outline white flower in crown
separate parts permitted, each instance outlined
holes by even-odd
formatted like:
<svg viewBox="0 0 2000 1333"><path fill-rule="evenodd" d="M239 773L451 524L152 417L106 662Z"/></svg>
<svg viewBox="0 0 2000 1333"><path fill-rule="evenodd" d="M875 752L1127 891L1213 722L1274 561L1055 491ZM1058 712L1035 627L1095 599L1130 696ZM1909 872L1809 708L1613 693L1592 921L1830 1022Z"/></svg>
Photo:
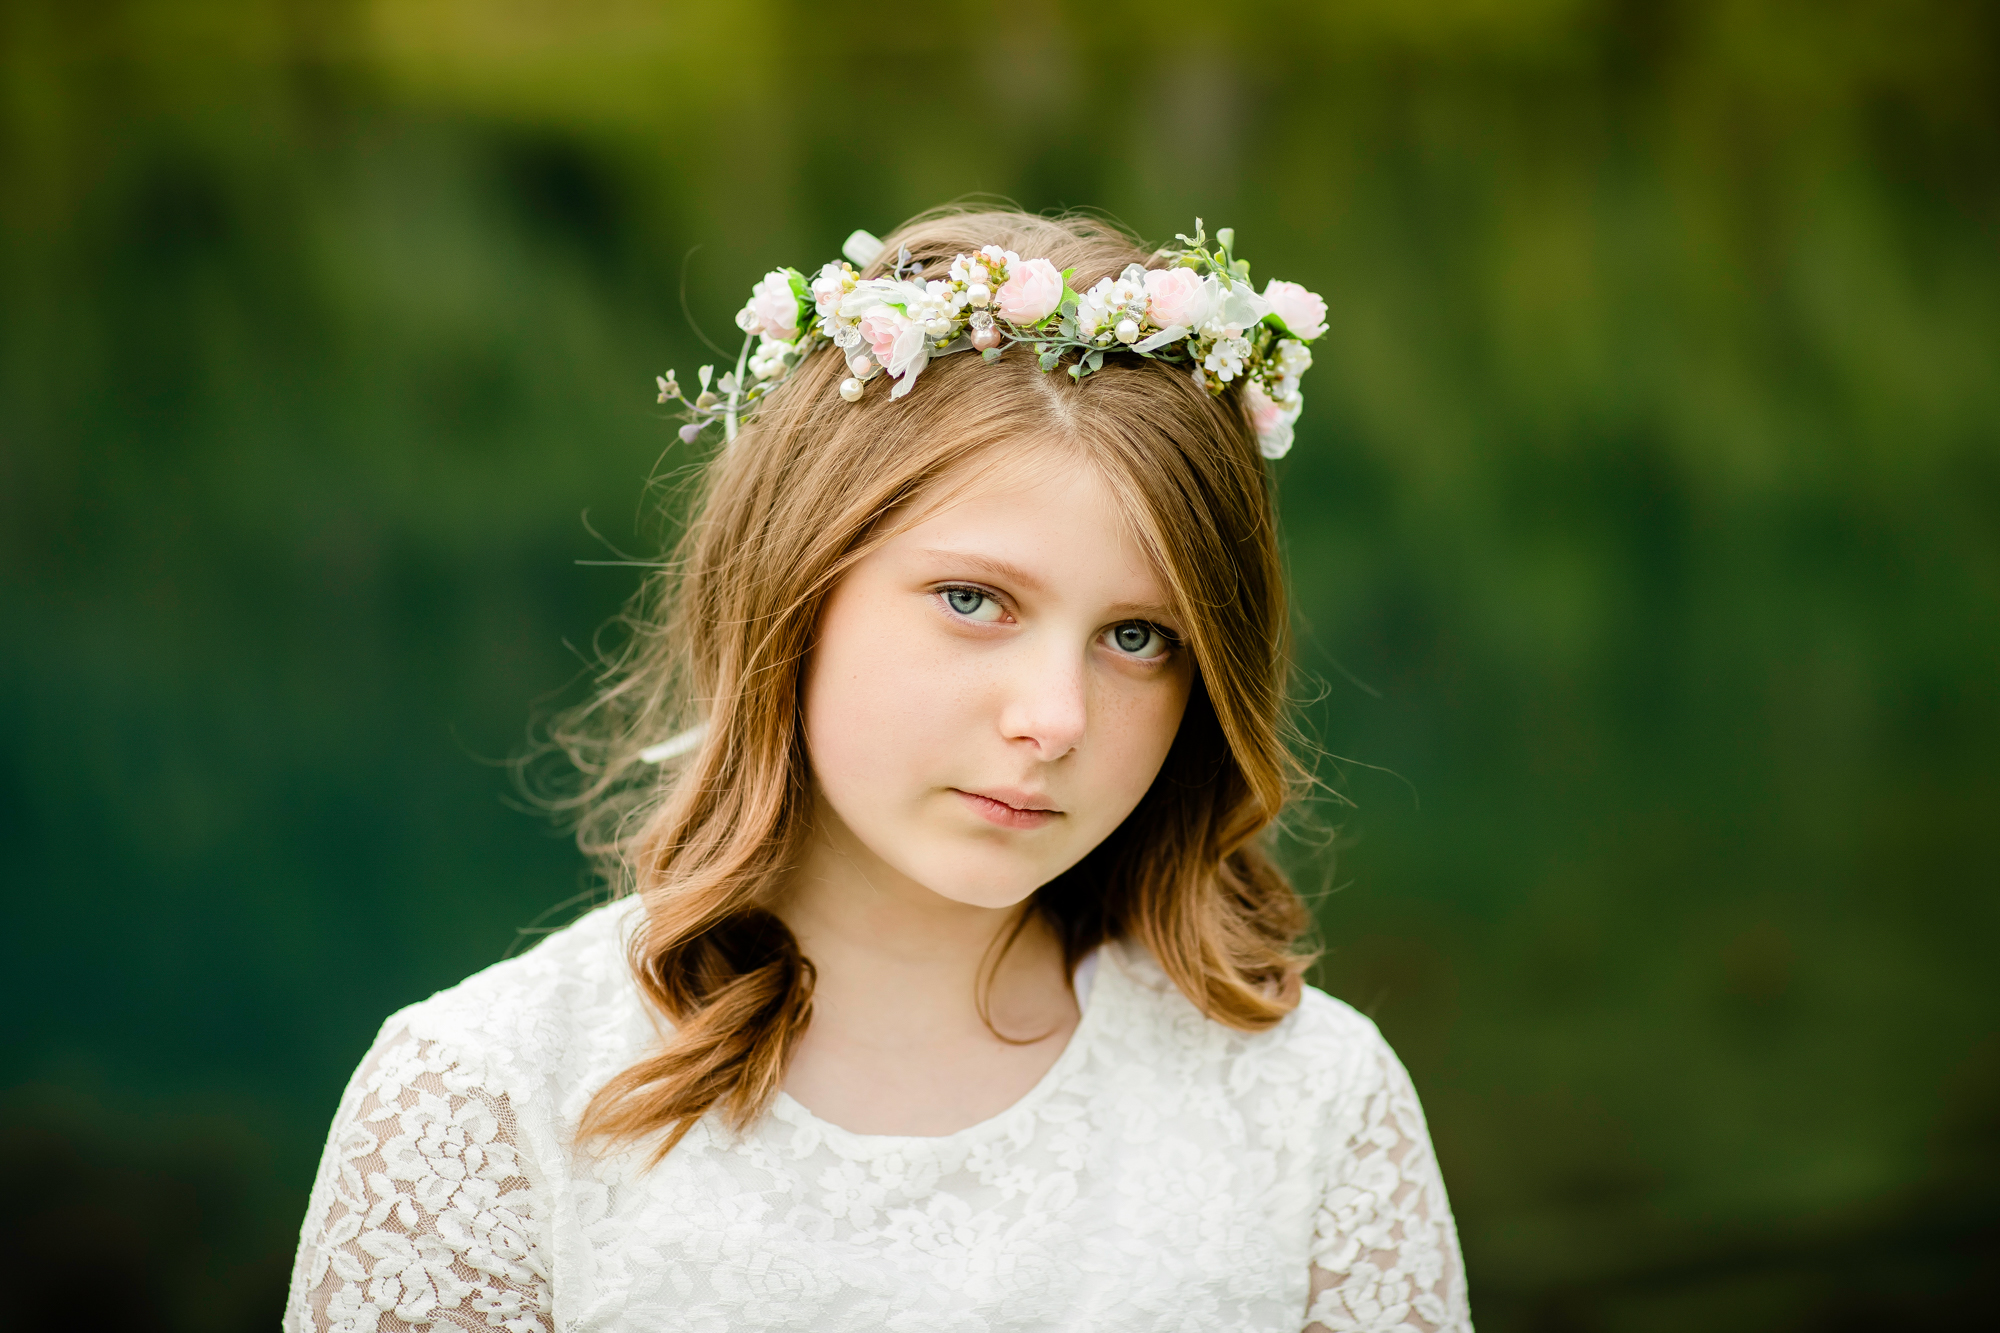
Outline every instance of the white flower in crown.
<svg viewBox="0 0 2000 1333"><path fill-rule="evenodd" d="M753 377L759 381L768 380L781 375L787 367L787 360L793 349L793 344L766 336L760 339L759 348L748 357L747 367Z"/></svg>
<svg viewBox="0 0 2000 1333"><path fill-rule="evenodd" d="M1313 362L1312 353L1305 343L1297 339L1283 339L1278 343L1275 357L1281 375L1294 382Z"/></svg>
<svg viewBox="0 0 2000 1333"><path fill-rule="evenodd" d="M905 305L905 314L924 328L927 337L941 342L950 337L958 308L954 301L954 294L949 284L934 280L921 285L921 294L914 295Z"/></svg>
<svg viewBox="0 0 2000 1333"><path fill-rule="evenodd" d="M1078 299L1077 325L1084 337L1105 346L1118 342L1130 347L1151 324L1146 272L1142 265L1131 264L1119 276L1102 278Z"/></svg>
<svg viewBox="0 0 2000 1333"><path fill-rule="evenodd" d="M810 282L809 289L814 301L816 313L824 320L837 308L840 298L853 289L859 278L851 266L839 261L831 261L823 266L819 273Z"/></svg>
<svg viewBox="0 0 2000 1333"><path fill-rule="evenodd" d="M1235 283L1218 292L1207 318L1195 328L1205 337L1220 339L1240 339L1245 332L1262 321L1271 311L1270 302L1255 293L1247 283Z"/></svg>
<svg viewBox="0 0 2000 1333"><path fill-rule="evenodd" d="M746 332L790 343L798 337L798 297L792 285L791 275L784 270L773 270L756 284L749 301L736 317L737 325Z"/></svg>
<svg viewBox="0 0 2000 1333"><path fill-rule="evenodd" d="M950 283L955 289L954 302L959 308L973 311L988 310L993 304L996 292L1008 282L1012 266L1020 264L1020 256L996 246L988 246L973 254L956 256L948 271Z"/></svg>
<svg viewBox="0 0 2000 1333"><path fill-rule="evenodd" d="M1228 384L1241 374L1253 350L1249 342L1241 337L1225 335L1211 339L1202 367L1223 383Z"/></svg>

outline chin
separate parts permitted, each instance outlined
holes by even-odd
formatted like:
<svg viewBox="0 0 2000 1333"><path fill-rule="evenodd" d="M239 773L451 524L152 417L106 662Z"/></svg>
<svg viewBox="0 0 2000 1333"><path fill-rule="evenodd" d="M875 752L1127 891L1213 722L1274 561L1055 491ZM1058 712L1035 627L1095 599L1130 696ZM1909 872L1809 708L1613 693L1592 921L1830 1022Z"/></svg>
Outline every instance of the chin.
<svg viewBox="0 0 2000 1333"><path fill-rule="evenodd" d="M1018 862L996 865L992 856L939 857L911 877L942 897L972 906L993 909L1011 908L1030 896L1060 871L1043 872L1038 868L1023 867Z"/></svg>

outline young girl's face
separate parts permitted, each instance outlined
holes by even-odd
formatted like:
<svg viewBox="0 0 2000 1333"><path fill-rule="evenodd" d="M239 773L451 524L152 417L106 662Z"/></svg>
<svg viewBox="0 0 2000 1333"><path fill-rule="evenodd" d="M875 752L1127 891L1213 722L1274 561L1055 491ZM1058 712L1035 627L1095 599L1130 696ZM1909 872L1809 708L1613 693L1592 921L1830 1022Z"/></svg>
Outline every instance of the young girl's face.
<svg viewBox="0 0 2000 1333"><path fill-rule="evenodd" d="M1093 467L1050 451L1026 450L948 494L852 567L827 599L804 683L805 726L823 830L874 879L892 873L949 899L996 909L1015 904L1082 858L1132 811L1158 772L1182 718L1193 675L1160 579L1123 521L1110 488Z"/></svg>

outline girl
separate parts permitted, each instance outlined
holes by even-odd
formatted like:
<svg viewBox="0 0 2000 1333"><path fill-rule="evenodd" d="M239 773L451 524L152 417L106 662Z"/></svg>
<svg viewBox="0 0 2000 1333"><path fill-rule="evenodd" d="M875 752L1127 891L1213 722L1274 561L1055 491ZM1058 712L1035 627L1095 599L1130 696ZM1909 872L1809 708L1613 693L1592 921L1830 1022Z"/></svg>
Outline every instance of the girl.
<svg viewBox="0 0 2000 1333"><path fill-rule="evenodd" d="M655 582L606 691L561 731L588 776L586 842L609 853L625 893L534 948L390 1018L344 1096L312 1197L286 1315L287 1330L959 1330L1468 1330L1465 1286L1452 1220L1414 1091L1372 1024L1301 981L1306 912L1261 845L1299 775L1282 742L1286 622L1263 452L1282 453L1324 306L1291 283L1255 292L1225 233L1151 255L1100 223L979 212L921 218L881 245L857 232L849 265L767 277L740 318L750 338L738 369L687 400L670 377L661 392L725 431L675 558Z"/></svg>

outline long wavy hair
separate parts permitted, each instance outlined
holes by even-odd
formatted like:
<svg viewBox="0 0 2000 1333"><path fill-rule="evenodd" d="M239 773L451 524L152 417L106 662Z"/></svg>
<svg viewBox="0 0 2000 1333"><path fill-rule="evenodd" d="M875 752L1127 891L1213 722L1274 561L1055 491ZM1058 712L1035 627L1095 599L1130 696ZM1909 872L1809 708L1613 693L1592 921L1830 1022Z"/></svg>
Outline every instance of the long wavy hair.
<svg viewBox="0 0 2000 1333"><path fill-rule="evenodd" d="M1309 916L1260 838L1305 779L1286 742L1287 616L1266 470L1238 394L1211 397L1183 368L1121 356L1078 383L1018 349L993 364L965 354L934 360L908 398L893 402L880 382L856 405L836 393L846 370L838 350L825 349L799 367L699 474L685 532L627 612L622 646L607 657L595 697L555 721L551 737L583 776L566 801L579 813L579 840L645 908L628 956L638 987L672 1029L660 1048L603 1085L580 1118L580 1141L653 1142L657 1162L712 1108L740 1130L767 1106L812 1015L814 968L772 907L800 853L814 807L799 688L824 597L917 504L1010 447L1068 448L1102 471L1151 557L1182 620L1196 678L1182 721L1158 776L1131 815L1101 844L1028 900L1060 937L1070 967L1107 939L1140 943L1203 1015L1242 1031L1269 1027L1295 1007L1308 957L1297 948ZM959 254L992 243L1074 269L1077 289L1153 257L1128 235L1093 219L956 211L922 216L887 238L885 256L905 247L935 277ZM698 726L700 743L675 765L642 764L641 749Z"/></svg>

